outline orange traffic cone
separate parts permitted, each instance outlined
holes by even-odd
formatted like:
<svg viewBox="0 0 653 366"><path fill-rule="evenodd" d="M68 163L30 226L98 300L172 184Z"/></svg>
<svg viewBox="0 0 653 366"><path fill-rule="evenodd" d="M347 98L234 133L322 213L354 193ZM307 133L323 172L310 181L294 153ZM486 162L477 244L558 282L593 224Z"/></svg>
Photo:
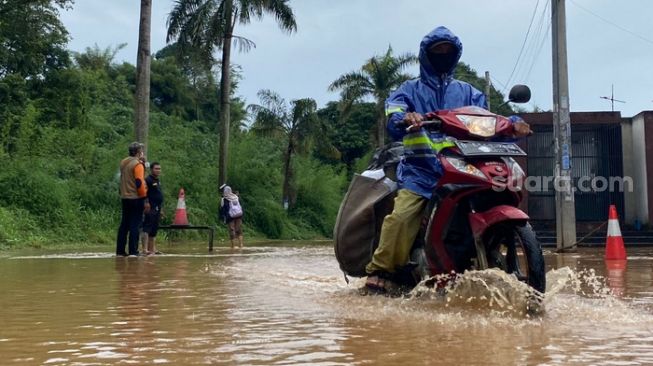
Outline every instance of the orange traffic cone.
<svg viewBox="0 0 653 366"><path fill-rule="evenodd" d="M605 257L606 260L625 260L627 259L623 240L619 225L616 209L615 205L610 205L609 212L608 228L607 235Z"/></svg>
<svg viewBox="0 0 653 366"><path fill-rule="evenodd" d="M189 224L187 217L185 199L185 195L184 190L182 187L179 192L177 208L176 209L175 216L173 224L175 226L188 226Z"/></svg>

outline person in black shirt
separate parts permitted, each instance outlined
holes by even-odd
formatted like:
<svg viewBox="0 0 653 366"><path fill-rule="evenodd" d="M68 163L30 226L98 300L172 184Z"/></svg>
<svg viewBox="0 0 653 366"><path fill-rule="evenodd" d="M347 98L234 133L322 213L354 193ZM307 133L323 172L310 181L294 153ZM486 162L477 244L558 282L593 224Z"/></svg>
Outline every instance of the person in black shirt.
<svg viewBox="0 0 653 366"><path fill-rule="evenodd" d="M146 241L147 245L146 254L161 254L161 252L157 251L155 244L155 239L158 231L160 219L163 214L163 195L159 178L161 171L161 165L157 162L150 163L150 175L145 178L147 186L147 200L149 203L150 209L146 210L143 223L143 231L147 236Z"/></svg>

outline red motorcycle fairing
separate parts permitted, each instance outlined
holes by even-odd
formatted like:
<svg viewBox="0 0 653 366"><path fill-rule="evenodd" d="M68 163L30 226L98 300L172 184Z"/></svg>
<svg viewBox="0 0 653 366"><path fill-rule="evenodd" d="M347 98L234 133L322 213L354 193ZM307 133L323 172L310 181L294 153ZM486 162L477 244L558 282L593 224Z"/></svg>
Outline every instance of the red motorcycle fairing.
<svg viewBox="0 0 653 366"><path fill-rule="evenodd" d="M456 268L455 264L448 252L444 240L452 222L454 217L454 213L462 197L478 192L486 190L486 187L470 185L447 185L448 187L438 185L448 192L441 195L434 199L441 198L437 203L437 209L433 210L427 227L424 250L426 251L430 271L432 275L438 274L455 272Z"/></svg>
<svg viewBox="0 0 653 366"><path fill-rule="evenodd" d="M506 185L496 179L507 180L511 178L510 171L504 161L495 158L475 159L468 159L467 162L475 166L486 175L486 179L459 171L447 161L447 156L455 157L456 148L451 148L449 153L440 157L443 170L443 174L434 193L437 207L431 214L426 231L425 246L430 270L432 274L456 272L456 264L447 249L445 239L453 221L459 204L466 198L484 192L490 195L499 193L493 189ZM490 208L483 212L470 213L468 217L474 238L477 238L477 233L481 234L491 225L506 220L528 220L528 216L516 207L520 202L521 192L511 191L503 192L507 194L502 201L515 206L504 204Z"/></svg>
<svg viewBox="0 0 653 366"><path fill-rule="evenodd" d="M469 214L469 220L472 232L476 238L481 237L488 228L498 223L505 221L514 221L516 220L525 221L529 220L529 216L521 210L519 208L507 205L500 205L483 212L475 212Z"/></svg>

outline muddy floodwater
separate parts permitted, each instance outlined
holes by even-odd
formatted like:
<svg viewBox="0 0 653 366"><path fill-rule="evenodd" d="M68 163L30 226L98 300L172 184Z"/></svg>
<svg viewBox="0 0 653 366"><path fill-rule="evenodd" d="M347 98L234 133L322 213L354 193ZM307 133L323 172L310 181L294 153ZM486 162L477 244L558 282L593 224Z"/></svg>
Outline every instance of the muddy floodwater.
<svg viewBox="0 0 653 366"><path fill-rule="evenodd" d="M546 253L548 290L541 315L530 316L522 310L525 288L511 277L490 271L465 274L460 280L461 286L446 295L425 291L401 298L360 295L361 278L346 283L328 243L284 246L284 243L233 250L218 247L213 254L184 245L161 245L165 255L134 258L115 258L108 252L43 252L0 253L0 365L138 365L159 364L182 365L215 364L236 365L653 365L653 248L628 248L628 263L604 264L602 248L584 249L568 254Z"/></svg>

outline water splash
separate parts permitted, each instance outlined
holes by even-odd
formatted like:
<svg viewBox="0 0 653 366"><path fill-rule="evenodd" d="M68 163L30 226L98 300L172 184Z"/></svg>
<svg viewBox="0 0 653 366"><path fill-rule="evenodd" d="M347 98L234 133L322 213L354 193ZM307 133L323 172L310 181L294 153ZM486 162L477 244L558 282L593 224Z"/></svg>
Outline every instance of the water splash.
<svg viewBox="0 0 653 366"><path fill-rule="evenodd" d="M613 289L608 286L607 279L603 276L597 274L594 268L585 269L574 271L568 267L550 270L547 274L547 284L546 297L550 300L556 294L569 292L586 298L611 299L617 300Z"/></svg>
<svg viewBox="0 0 653 366"><path fill-rule="evenodd" d="M540 313L543 309L539 305L542 301L543 296L526 284L520 281L514 276L498 269L466 271L462 274L457 274L453 280L447 280L447 276L439 275L422 282L409 295L413 297L425 297L439 299L443 302L445 307L475 311L488 312L493 315L527 317ZM444 283L444 286L428 287L432 283Z"/></svg>
<svg viewBox="0 0 653 366"><path fill-rule="evenodd" d="M545 294L540 293L512 275L497 269L490 269L479 271L467 271L452 278L448 275L440 275L432 277L422 282L406 295L405 299L418 299L439 304L442 309L467 311L490 316L525 318L544 316L548 308L552 308L555 313L562 307L571 312L570 306L582 307L587 314L586 306L593 306L599 309L613 309L617 306L626 317L631 319L635 316L627 309L629 305L617 296L608 285L605 277L598 275L593 268L575 271L567 267L550 270L546 275L547 287ZM437 282L444 285L434 286Z"/></svg>
<svg viewBox="0 0 653 366"><path fill-rule="evenodd" d="M627 324L642 326L653 326L653 315L643 307L623 297L610 287L606 277L598 275L593 268L574 271L566 266L559 269L550 271L547 275L548 286L545 301L549 318L571 321L576 326L585 326L599 327L604 331L618 331Z"/></svg>
<svg viewBox="0 0 653 366"><path fill-rule="evenodd" d="M600 275L592 268L575 271L568 267L550 270L546 275L547 287L545 294L540 294L513 276L499 270L469 271L456 276L455 281L451 281L445 286L438 289L421 284L410 293L411 298L426 298L434 300L434 304L441 304L440 311L461 311L489 318L535 319L539 318L543 321L556 320L575 324L584 323L618 328L620 324L653 324L653 316L645 309L622 297L609 286L608 279Z"/></svg>

